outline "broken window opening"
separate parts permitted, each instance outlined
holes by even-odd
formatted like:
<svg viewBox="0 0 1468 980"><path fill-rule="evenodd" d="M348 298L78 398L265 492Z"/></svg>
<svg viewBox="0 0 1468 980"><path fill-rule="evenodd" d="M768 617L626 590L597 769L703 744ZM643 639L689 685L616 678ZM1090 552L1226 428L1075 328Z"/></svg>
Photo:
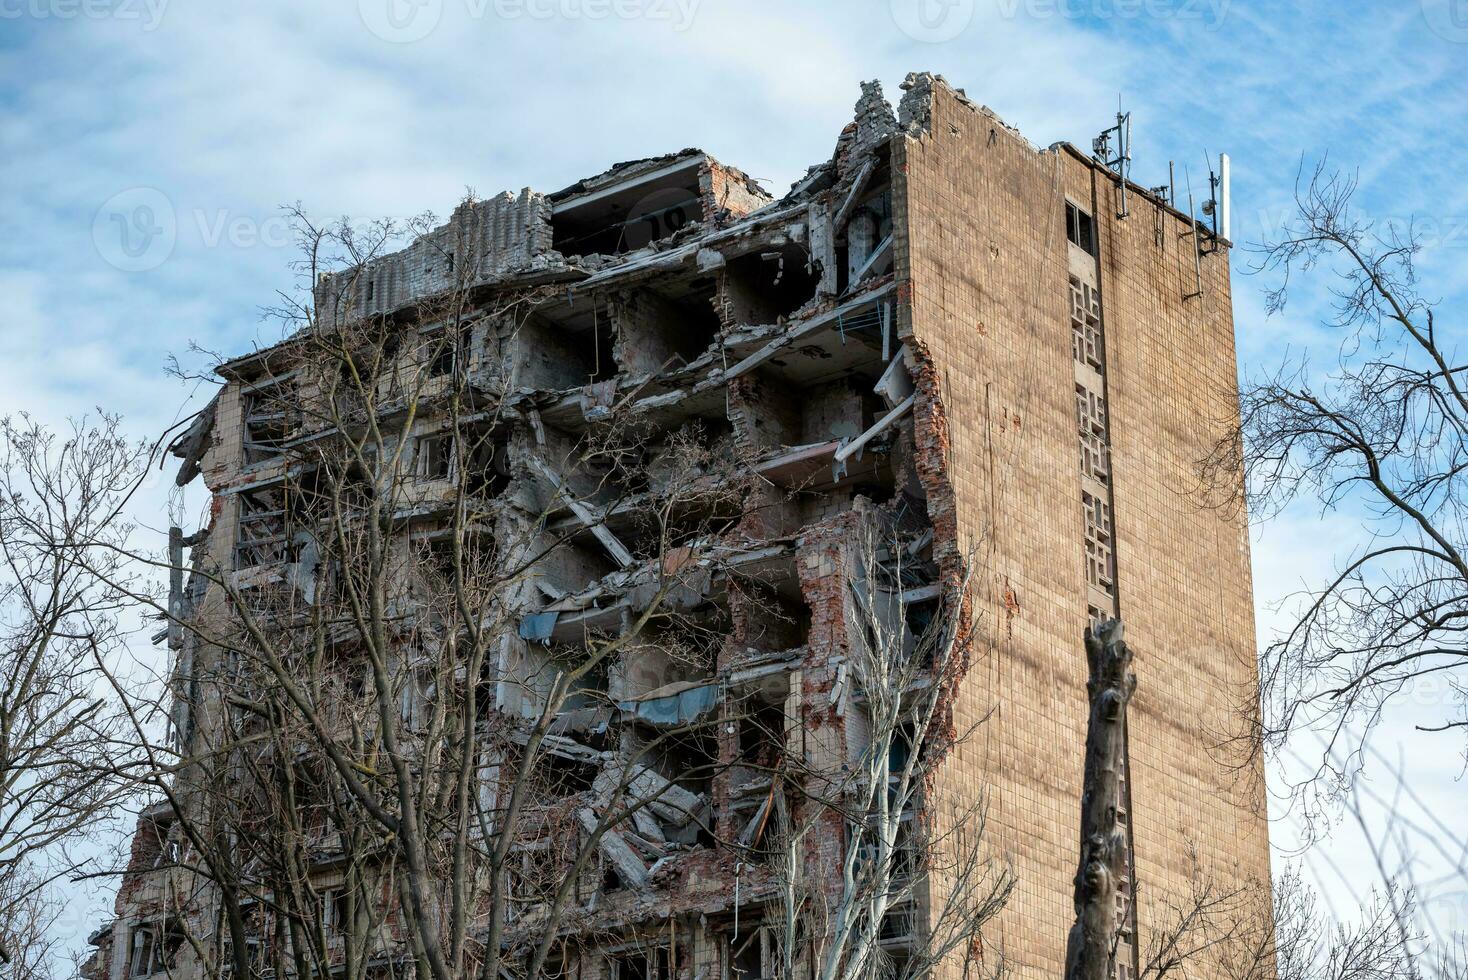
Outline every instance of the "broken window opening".
<svg viewBox="0 0 1468 980"><path fill-rule="evenodd" d="M317 895L317 912L322 930L328 938L343 934L348 931L351 920L349 910L347 889L343 887L322 889Z"/></svg>
<svg viewBox="0 0 1468 980"><path fill-rule="evenodd" d="M587 383L592 384L612 381L620 373L615 356L616 336L615 327L609 315L597 318L592 327L578 342L583 343L582 353Z"/></svg>
<svg viewBox="0 0 1468 980"><path fill-rule="evenodd" d="M615 356L622 369L635 376L655 375L672 371L698 358L713 344L721 325L716 309L714 282L707 278L700 278L687 283L673 282L632 290L620 296L611 304L610 314L615 326Z"/></svg>
<svg viewBox="0 0 1468 980"><path fill-rule="evenodd" d="M255 935L246 939L246 963L249 978L261 977L266 967L266 957L265 940ZM231 947L226 939L221 951L221 960L224 966L224 975L234 976L235 964Z"/></svg>
<svg viewBox="0 0 1468 980"><path fill-rule="evenodd" d="M673 980L670 953L668 947L646 947L608 957L608 980Z"/></svg>
<svg viewBox="0 0 1468 980"><path fill-rule="evenodd" d="M453 433L439 433L417 437L416 444L415 469L418 477L427 480L449 480L455 475L455 439Z"/></svg>
<svg viewBox="0 0 1468 980"><path fill-rule="evenodd" d="M423 732L427 730L433 711L433 706L438 694L436 681L430 671L408 668L403 677L399 694L400 708L400 717L406 730L413 732Z"/></svg>
<svg viewBox="0 0 1468 980"><path fill-rule="evenodd" d="M893 227L891 184L884 183L877 190L868 192L851 210L839 234L835 247L837 295L844 295L870 272L869 263L879 257L876 253L879 246L891 236ZM875 180L885 181L885 176Z"/></svg>
<svg viewBox="0 0 1468 980"><path fill-rule="evenodd" d="M922 775L927 746L916 742L915 723L910 719L900 723L892 729L887 741L887 750L885 764L889 807L914 806L920 792ZM911 763L912 771L905 791L906 799L898 799L904 773ZM914 750L917 754L917 761L913 761Z"/></svg>
<svg viewBox="0 0 1468 980"><path fill-rule="evenodd" d="M746 702L744 712L738 719L738 757L741 762L767 770L774 769L783 754L786 723L783 700L768 701L759 696L753 696Z"/></svg>
<svg viewBox="0 0 1468 980"><path fill-rule="evenodd" d="M174 968L178 953L186 940L181 924L173 920L163 923L151 923L135 926L132 932L128 976L141 977L167 972Z"/></svg>
<svg viewBox="0 0 1468 980"><path fill-rule="evenodd" d="M547 797L553 800L591 790L599 772L597 765L550 753L543 753L538 762L541 777Z"/></svg>
<svg viewBox="0 0 1468 980"><path fill-rule="evenodd" d="M1095 254L1095 241L1094 222L1092 216L1073 203L1066 201L1066 228L1068 241L1089 254Z"/></svg>
<svg viewBox="0 0 1468 980"><path fill-rule="evenodd" d="M493 559L493 537L480 523L462 527L462 536L456 545L453 528L448 528L427 532L414 538L411 590L423 601L446 600L452 596L455 585L455 559L462 568L465 581L472 583L489 570Z"/></svg>
<svg viewBox="0 0 1468 980"><path fill-rule="evenodd" d="M242 569L296 561L301 544L294 538L299 499L285 484L275 486L240 492L236 495L239 508L235 554L235 569Z"/></svg>
<svg viewBox="0 0 1468 980"><path fill-rule="evenodd" d="M743 926L739 934L730 933L721 944L722 958L722 980L770 980L777 975L778 947L773 930L759 926Z"/></svg>
<svg viewBox="0 0 1468 980"><path fill-rule="evenodd" d="M151 821L151 828L157 851L152 861L152 868L170 867L179 863L181 855L180 842L171 835L172 819L166 816L161 816Z"/></svg>
<svg viewBox="0 0 1468 980"><path fill-rule="evenodd" d="M465 376L473 369L474 338L474 324L461 322L453 325L438 325L422 330L426 358L428 377Z"/></svg>
<svg viewBox="0 0 1468 980"><path fill-rule="evenodd" d="M497 437L486 431L467 433L467 467L465 475L467 492L484 497L496 497L508 488L512 480L512 471L507 438Z"/></svg>
<svg viewBox="0 0 1468 980"><path fill-rule="evenodd" d="M923 855L920 838L921 829L916 818L915 807L910 807L899 815L888 856L886 869L872 867L880 858L880 848L877 836L883 832L880 818L874 815L868 818L864 839L859 850L859 854L865 873L885 872L893 890L905 887L922 871Z"/></svg>
<svg viewBox="0 0 1468 980"><path fill-rule="evenodd" d="M551 840L543 838L516 843L506 863L505 875L506 915L511 920L543 903L554 888L555 882L548 879L556 873L549 865L552 857ZM546 976L557 975L547 968Z"/></svg>
<svg viewBox="0 0 1468 980"><path fill-rule="evenodd" d="M931 667L937 654L937 647L942 641L940 619L941 601L936 597L904 602L904 655L909 658L919 653L922 658L922 666Z"/></svg>
<svg viewBox="0 0 1468 980"><path fill-rule="evenodd" d="M819 284L818 272L810 264L808 253L796 243L751 253L728 261L723 273L723 296L727 312L728 326L773 324L784 321L815 297Z"/></svg>
<svg viewBox="0 0 1468 980"><path fill-rule="evenodd" d="M299 417L299 406L295 399L295 385L289 376L262 382L252 387L241 389L241 410L243 421L243 451L245 464L259 463L278 457L287 441L293 436Z"/></svg>
<svg viewBox="0 0 1468 980"><path fill-rule="evenodd" d="M915 903L910 900L888 912L882 921L877 940L884 950L890 951L911 949L918 937L918 910Z"/></svg>

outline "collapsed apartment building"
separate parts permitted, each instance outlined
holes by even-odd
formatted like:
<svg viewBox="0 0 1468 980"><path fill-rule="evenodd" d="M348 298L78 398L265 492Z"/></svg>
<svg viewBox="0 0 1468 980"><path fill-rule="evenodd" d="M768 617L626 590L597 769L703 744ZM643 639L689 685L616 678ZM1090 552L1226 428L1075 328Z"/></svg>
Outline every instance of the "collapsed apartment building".
<svg viewBox="0 0 1468 980"><path fill-rule="evenodd" d="M1196 859L1215 879L1268 880L1267 834L1257 770L1219 759L1216 738L1255 676L1249 565L1244 528L1189 496L1192 470L1237 408L1227 241L1209 240L1190 218L1067 143L1041 150L935 75L911 75L897 112L868 84L833 154L777 201L742 173L694 150L623 164L552 195L524 191L466 205L434 236L318 283L319 331L348 309L407 335L443 327L423 321L423 302L465 272L444 244L472 232L476 303L534 294L510 331L497 316L476 320L422 371L468 376L477 410L495 417L485 459L454 449L431 405L401 431L418 502L395 517L397 533L429 540L452 507L446 489L465 468L477 468L472 491L532 514L530 530L565 543L502 596L508 630L496 640L486 711L531 721L546 709L545 665L593 636L614 637L648 605L660 569L693 563L665 600L721 636L697 669L643 638L561 704L542 741L576 803L568 834L599 832L595 866L572 899L578 943L556 965L581 980L730 980L781 976L772 924L761 920L775 886L760 846L780 756L799 758L805 777L849 766L867 737L850 671L857 527L878 523L908 559L893 600L909 624L933 616L943 584L967 573L963 661L942 707L948 728L977 734L947 746L923 793L985 801L985 846L1013 869L1016 887L979 942L949 958L999 959L1024 976L1058 976L1071 919L1086 703L1082 632L1088 622L1124 613L1141 683L1128 719L1130 872L1118 898L1125 977L1166 901L1186 895ZM290 523L291 447L327 436L274 409L270 394L293 377L291 340L222 364L220 394L176 444L180 485L202 477L213 500L203 528L173 534L169 642L175 656L173 728L186 756L219 709L200 693L210 647L182 623L233 614L204 568L218 568L239 595L277 585L309 607L322 572L314 543ZM598 425L628 416L648 444L691 422L749 481L711 550L696 552L680 538L653 552L635 515L660 480L655 448L640 486L628 489L578 473L570 447ZM92 980L204 973L195 939L212 927L176 923L181 858L191 847L169 802L143 812L112 920L93 935ZM932 901L949 887L936 867L885 916L878 938L891 963L920 942ZM799 851L805 880L839 891L846 824L833 815ZM629 757L662 730L707 723L697 749ZM381 976L412 970L411 941L386 929L373 962ZM311 875L329 905L342 875L327 847ZM611 796L638 802L615 826L595 826ZM207 907L208 879L194 876L186 890Z"/></svg>

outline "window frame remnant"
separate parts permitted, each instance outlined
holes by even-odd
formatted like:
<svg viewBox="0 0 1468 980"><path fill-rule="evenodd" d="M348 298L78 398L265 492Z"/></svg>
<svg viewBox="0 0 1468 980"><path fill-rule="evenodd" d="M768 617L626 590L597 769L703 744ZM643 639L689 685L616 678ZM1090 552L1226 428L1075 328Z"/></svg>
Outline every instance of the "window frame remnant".
<svg viewBox="0 0 1468 980"><path fill-rule="evenodd" d="M1094 218L1091 214L1068 199L1065 206L1066 214L1066 228L1067 240L1087 253L1094 255L1096 239Z"/></svg>

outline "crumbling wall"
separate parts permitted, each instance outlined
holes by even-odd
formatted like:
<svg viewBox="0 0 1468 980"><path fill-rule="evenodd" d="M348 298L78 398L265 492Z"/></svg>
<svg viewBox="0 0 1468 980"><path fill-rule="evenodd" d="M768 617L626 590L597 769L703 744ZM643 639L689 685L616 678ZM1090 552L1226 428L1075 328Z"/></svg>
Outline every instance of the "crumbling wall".
<svg viewBox="0 0 1468 980"><path fill-rule="evenodd" d="M466 202L457 207L446 224L424 235L402 250L375 257L348 272L324 274L314 288L315 307L322 327L333 328L342 318L391 313L463 282L474 284L499 279L507 275L547 269L558 263L552 253L551 206L546 196L525 188L517 196L507 192L484 200Z"/></svg>

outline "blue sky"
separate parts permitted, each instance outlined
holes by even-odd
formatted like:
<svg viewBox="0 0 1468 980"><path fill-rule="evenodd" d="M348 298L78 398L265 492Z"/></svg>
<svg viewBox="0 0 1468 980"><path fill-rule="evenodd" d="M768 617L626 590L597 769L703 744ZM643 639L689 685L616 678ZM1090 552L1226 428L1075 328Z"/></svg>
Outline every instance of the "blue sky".
<svg viewBox="0 0 1468 980"><path fill-rule="evenodd" d="M1302 154L1361 171L1360 209L1383 221L1425 220L1429 243L1418 264L1429 293L1459 311L1468 295L1468 183L1460 179L1468 134L1468 0L1421 0L1249 3L1239 0L544 0L346 0L222 5L180 0L0 0L0 200L8 233L0 241L0 414L26 409L52 422L101 407L124 414L136 434L156 433L190 410L191 389L164 375L165 359L190 345L236 352L278 336L258 311L294 281L279 206L299 200L315 216L406 216L427 209L445 215L468 186L483 194L524 186L551 191L618 161L697 145L761 178L776 195L830 150L864 79L880 78L893 99L906 71L939 71L1041 145L1065 138L1083 146L1112 120L1118 97L1135 115L1134 177L1143 184L1164 183L1170 158L1203 186L1208 155L1227 150L1234 160L1235 239L1256 240L1283 219ZM1264 601L1331 569L1333 550L1351 537L1351 516L1298 511L1254 534L1262 631L1274 617ZM1319 324L1324 286L1299 293L1283 317L1264 317L1261 279L1237 274L1236 313L1244 372L1275 362L1284 350L1330 350ZM1403 749L1427 809L1465 836L1461 742L1410 733L1410 712L1432 709L1429 691L1393 720L1382 749ZM1326 882L1334 861L1353 882L1366 880L1359 843L1348 826L1312 862ZM1442 913L1468 924L1468 898L1443 900Z"/></svg>

